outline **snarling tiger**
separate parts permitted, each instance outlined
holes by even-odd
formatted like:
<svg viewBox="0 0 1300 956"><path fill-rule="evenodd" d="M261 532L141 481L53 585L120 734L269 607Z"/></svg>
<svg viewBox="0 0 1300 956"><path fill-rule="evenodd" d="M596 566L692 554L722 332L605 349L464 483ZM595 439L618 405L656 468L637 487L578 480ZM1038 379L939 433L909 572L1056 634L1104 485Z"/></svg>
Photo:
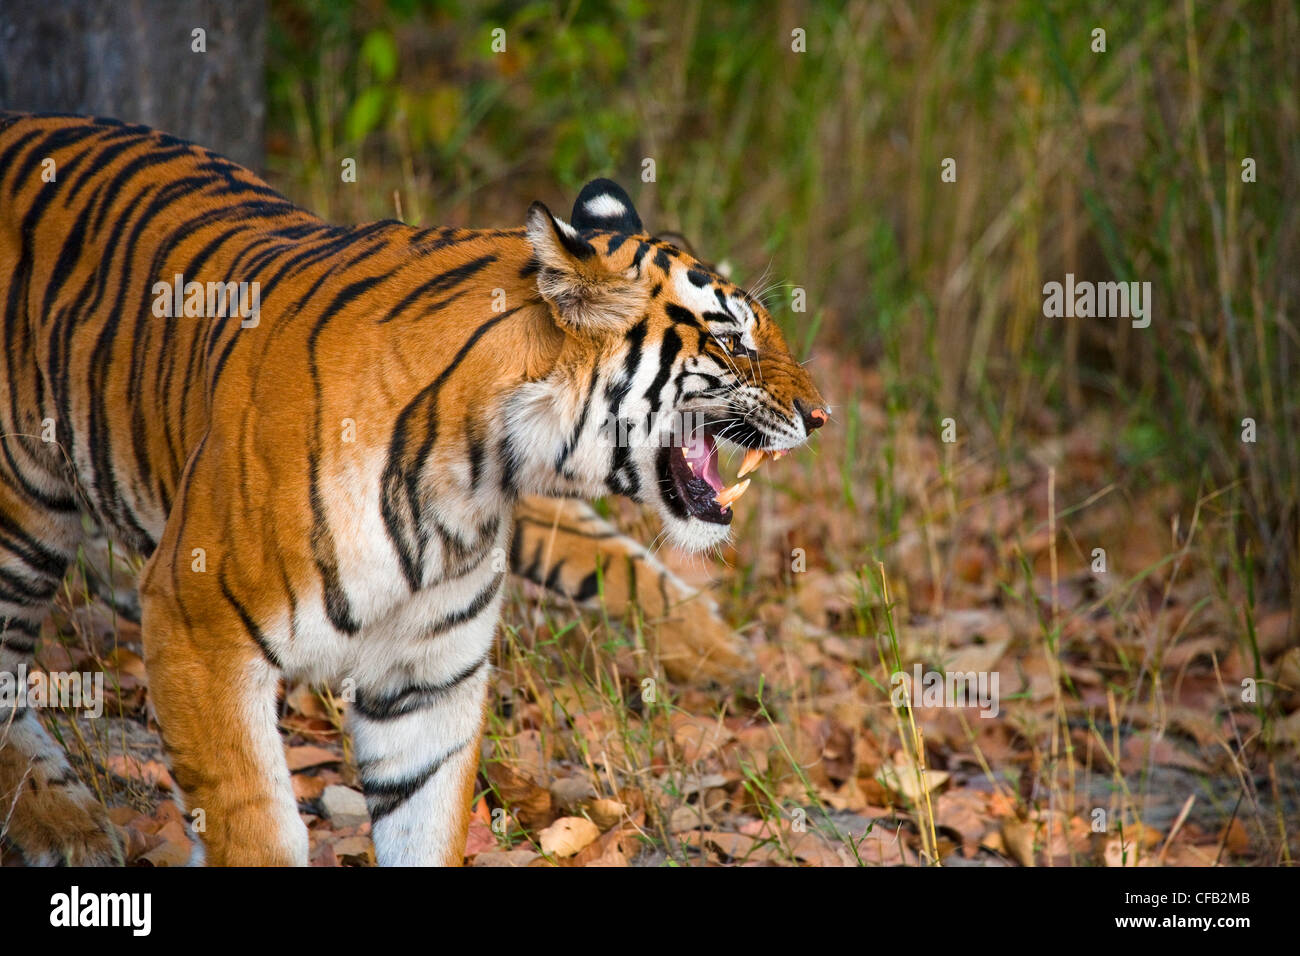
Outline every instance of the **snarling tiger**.
<svg viewBox="0 0 1300 956"><path fill-rule="evenodd" d="M492 646L510 555L525 574L529 559L514 533L514 511L534 495L589 499L615 493L654 507L672 543L697 552L722 545L747 479L724 488L717 451L726 444L745 450L742 473L803 443L830 412L763 305L687 253L646 233L627 193L606 179L586 185L567 223L534 202L521 229L418 229L393 220L351 227L329 225L287 201L251 173L207 150L142 127L80 117L0 113L0 283L5 349L0 377L0 672L27 664L56 589L83 536L83 512L144 557L139 593L150 694L173 775L188 809L204 811L201 856L212 864L305 864L309 852L276 725L280 677L355 686L350 725L380 864L459 864L478 761ZM30 708L4 713L0 775L11 837L32 860L100 863L114 858L110 827Z"/></svg>

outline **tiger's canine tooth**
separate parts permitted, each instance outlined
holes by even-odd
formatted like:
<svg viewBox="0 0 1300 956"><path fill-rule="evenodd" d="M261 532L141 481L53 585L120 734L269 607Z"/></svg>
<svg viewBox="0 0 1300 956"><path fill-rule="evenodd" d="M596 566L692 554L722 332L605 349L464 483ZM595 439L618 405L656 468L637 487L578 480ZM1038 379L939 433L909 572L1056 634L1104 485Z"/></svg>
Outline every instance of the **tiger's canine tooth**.
<svg viewBox="0 0 1300 956"><path fill-rule="evenodd" d="M765 453L759 449L752 448L747 451L738 471L737 478L743 478L748 474L756 470L761 464L764 458Z"/></svg>
<svg viewBox="0 0 1300 956"><path fill-rule="evenodd" d="M750 484L750 479L746 479L725 489L715 496L715 502L724 510L729 507L744 494Z"/></svg>

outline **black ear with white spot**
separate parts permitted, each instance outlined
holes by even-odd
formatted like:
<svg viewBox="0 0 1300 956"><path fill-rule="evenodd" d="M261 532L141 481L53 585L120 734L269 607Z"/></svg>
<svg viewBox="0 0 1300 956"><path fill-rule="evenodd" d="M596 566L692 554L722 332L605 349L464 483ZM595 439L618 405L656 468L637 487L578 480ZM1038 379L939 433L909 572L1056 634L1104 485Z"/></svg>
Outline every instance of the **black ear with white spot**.
<svg viewBox="0 0 1300 956"><path fill-rule="evenodd" d="M575 203L571 219L573 227L580 230L590 229L617 232L631 235L644 232L641 220L628 195L618 184L608 179L601 178L589 182L581 191Z"/></svg>

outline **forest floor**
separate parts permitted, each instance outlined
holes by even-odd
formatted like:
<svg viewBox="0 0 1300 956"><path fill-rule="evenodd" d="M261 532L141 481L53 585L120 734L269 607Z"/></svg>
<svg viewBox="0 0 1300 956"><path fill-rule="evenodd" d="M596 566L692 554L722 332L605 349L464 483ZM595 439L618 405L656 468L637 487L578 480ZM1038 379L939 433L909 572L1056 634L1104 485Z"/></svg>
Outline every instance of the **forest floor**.
<svg viewBox="0 0 1300 956"><path fill-rule="evenodd" d="M745 664L714 680L674 681L655 659L656 622L559 606L513 584L499 635L495 689L466 858L471 865L1289 865L1300 851L1300 652L1289 635L1291 608L1258 602L1219 492L1206 488L1196 501L1128 472L1103 419L1064 424L1046 414L1011 456L957 428L954 443L914 416L886 414L880 381L849 363L821 363L825 394L849 397L808 449L763 467L740 506L734 543L719 560L656 554L719 600ZM38 656L46 669L106 671L107 720L53 714L64 744L110 809L132 865L175 865L188 859L191 834L168 794L171 784L148 708L138 629L69 585ZM280 723L314 865L374 865L369 824L349 811L358 784L343 723L346 703L322 688L286 687ZM993 695L981 707L936 698L924 672L976 674ZM891 674L923 671L922 686L909 707ZM4 865L21 865L17 854L0 846ZM633 527L645 517L614 505Z"/></svg>

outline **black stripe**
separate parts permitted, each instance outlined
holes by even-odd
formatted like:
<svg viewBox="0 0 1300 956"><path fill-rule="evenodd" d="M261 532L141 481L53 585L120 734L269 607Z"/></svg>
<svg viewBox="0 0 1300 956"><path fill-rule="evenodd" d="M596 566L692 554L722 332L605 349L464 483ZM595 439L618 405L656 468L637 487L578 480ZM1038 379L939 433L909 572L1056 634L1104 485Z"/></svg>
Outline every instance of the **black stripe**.
<svg viewBox="0 0 1300 956"><path fill-rule="evenodd" d="M87 204L92 205L98 204L92 229L98 234L101 230L105 216L119 198L123 198L125 185L139 173L169 163L173 160L190 152L190 147L176 147L156 151L148 141L136 141L131 145L143 145L148 151L126 163L110 180L101 183ZM136 202L124 202L120 204L129 212L135 208Z"/></svg>
<svg viewBox="0 0 1300 956"><path fill-rule="evenodd" d="M114 249L114 256L104 256L105 265L111 259L124 263L113 301L106 306L103 314L107 316L96 340L89 361L89 395L104 395L107 391L107 378L114 364L114 346L122 318L132 315L126 301L130 290L146 303L148 290L143 284L131 280L138 257L134 254L137 243L157 210L171 201L170 186L160 191L149 185L139 194L121 202L122 213L115 218L110 239L104 247ZM108 402L95 402L90 406L87 443L91 453L92 486L101 512L109 522L121 530L127 543L136 551L151 550L155 544L124 498L125 483L119 481L114 466L113 442L116 430L110 427ZM136 223L124 240L120 235L134 215ZM150 204L141 209L144 196L156 193ZM137 322L143 320L136 309ZM108 271L101 267L101 278Z"/></svg>
<svg viewBox="0 0 1300 956"><path fill-rule="evenodd" d="M448 291L479 272L498 258L495 254L489 254L467 262L438 274L411 291L381 318L376 321L380 324L386 323L400 316L413 303L426 296L437 292Z"/></svg>
<svg viewBox="0 0 1300 956"><path fill-rule="evenodd" d="M645 392L645 397L649 402L651 416L657 413L661 405L662 391L671 373L674 362L682 347L682 339L673 328L669 327L664 332L659 351L659 369Z"/></svg>
<svg viewBox="0 0 1300 956"><path fill-rule="evenodd" d="M448 760L460 753L469 743L463 742L437 758L424 768L408 778L396 781L381 781L367 777L365 763L360 768L372 826L377 825L382 819L396 810L427 784Z"/></svg>
<svg viewBox="0 0 1300 956"><path fill-rule="evenodd" d="M92 165L84 174L75 180L65 194L63 206L66 210L71 207L83 189L101 180L102 175L113 162L124 153L139 145L139 136L130 128L122 128L99 138L99 143L109 144L94 154ZM93 202L88 202L87 206L93 206Z"/></svg>
<svg viewBox="0 0 1300 956"><path fill-rule="evenodd" d="M397 418L389 445L389 453L382 478L381 509L388 535L398 555L404 575L412 592L420 587L422 576L421 561L424 541L420 527L420 472L437 436L437 399L442 387L486 333L519 310L520 306L487 320L478 326L435 380L419 392L403 409Z"/></svg>
<svg viewBox="0 0 1300 956"><path fill-rule="evenodd" d="M576 447L584 430L592 401L595 395L600 366L598 363L593 367L591 376L577 422L557 457L555 468L571 480L574 476L563 468Z"/></svg>
<svg viewBox="0 0 1300 956"><path fill-rule="evenodd" d="M648 253L650 246L643 241L638 241L638 247L630 265L637 269L638 278L640 277L641 271L641 263L645 255Z"/></svg>
<svg viewBox="0 0 1300 956"><path fill-rule="evenodd" d="M518 523L514 529L512 535L509 558L512 572L529 580L535 580L532 573L540 560L540 543L536 548L533 563L526 567L522 563L523 558L522 554L523 534L522 523Z"/></svg>
<svg viewBox="0 0 1300 956"><path fill-rule="evenodd" d="M639 368L644 344L648 330L648 318L643 316L626 334L627 351L624 357L622 375L618 380L607 385L605 392L609 410L612 416L620 414L622 402L630 391L632 383Z"/></svg>
<svg viewBox="0 0 1300 956"><path fill-rule="evenodd" d="M477 594L468 605L444 616L426 627L421 633L421 639L427 639L436 637L458 626L466 623L476 618L485 610L495 597L505 577L504 571L496 574L488 585Z"/></svg>
<svg viewBox="0 0 1300 956"><path fill-rule="evenodd" d="M379 275L364 278L348 284L335 294L334 298L320 314L308 337L309 371L314 387L316 399L315 427L308 456L309 470L309 500L312 517L310 542L314 560L322 581L327 614L333 626L342 633L353 635L360 630L360 623L355 617L340 577L334 540L320 486L320 467L322 450L320 413L322 394L316 351L318 339L328 323L334 319L351 303L389 276Z"/></svg>
<svg viewBox="0 0 1300 956"><path fill-rule="evenodd" d="M223 596L236 612L245 628L268 661L279 670L284 670L283 664L267 642L262 632L245 607L234 595L227 583L224 570L218 572L218 583Z"/></svg>
<svg viewBox="0 0 1300 956"><path fill-rule="evenodd" d="M613 493L635 496L640 488L640 479L632 465L629 443L622 441L622 436L631 434L631 423L621 415L622 405L630 390L641 360L642 350L647 332L647 318L642 318L627 334L628 350L624 358L624 367L618 380L606 386L605 394L608 411L608 418L616 423L616 439L613 446L611 468L604 481Z"/></svg>
<svg viewBox="0 0 1300 956"><path fill-rule="evenodd" d="M37 166L50 156L53 151L59 150L95 135L95 129L90 126L76 126L72 127L57 127L49 131L33 148L16 169L9 170L9 174L13 177L9 191L11 199L17 195L19 189L27 182ZM56 167L56 176L61 171ZM52 184L40 184L47 187Z"/></svg>
<svg viewBox="0 0 1300 956"><path fill-rule="evenodd" d="M333 539L324 504L316 484L316 475L319 469L319 455L312 453L311 458L312 486L309 497L312 520L310 535L310 544L317 570L321 577L327 614L333 626L342 633L354 636L360 629L360 622L354 617L350 603L341 581Z"/></svg>
<svg viewBox="0 0 1300 956"><path fill-rule="evenodd" d="M698 317L691 311L675 303L667 303L665 306L666 315L675 323L689 325L701 329L705 329Z"/></svg>
<svg viewBox="0 0 1300 956"><path fill-rule="evenodd" d="M34 639L39 637L40 629L40 623L36 621L31 621L20 618L11 618L6 618L0 630L5 632L14 631L26 636Z"/></svg>
<svg viewBox="0 0 1300 956"><path fill-rule="evenodd" d="M482 670L488 658L487 654L446 680L434 683L414 684L400 690L372 697L364 693L358 693L354 706L360 716L373 721L389 721L432 706Z"/></svg>
<svg viewBox="0 0 1300 956"><path fill-rule="evenodd" d="M520 456L508 433L502 439L498 446L497 453L498 466L500 470L500 486L503 494L512 499L518 492L518 482L522 466Z"/></svg>
<svg viewBox="0 0 1300 956"><path fill-rule="evenodd" d="M542 585L549 590L559 593L565 593L561 585L560 580L563 569L567 559L562 557L550 568Z"/></svg>
<svg viewBox="0 0 1300 956"><path fill-rule="evenodd" d="M556 224L556 220L552 219L554 233L567 251L581 262L596 256L596 252L593 246L579 235L570 233Z"/></svg>
<svg viewBox="0 0 1300 956"><path fill-rule="evenodd" d="M5 513L0 510L0 544L24 562L28 567L56 580L61 580L67 569L69 559L45 547L16 522Z"/></svg>
<svg viewBox="0 0 1300 956"><path fill-rule="evenodd" d="M472 493L477 490L482 476L482 469L485 457L486 447L478 421L472 423L468 431L468 454L470 469L470 488Z"/></svg>
<svg viewBox="0 0 1300 956"><path fill-rule="evenodd" d="M432 519L432 529L441 537L444 548L441 581L446 581L462 577L477 567L488 554L495 540L500 521L499 516L493 516L476 529L475 538L471 541L467 542L456 532L446 527L435 519Z"/></svg>
<svg viewBox="0 0 1300 956"><path fill-rule="evenodd" d="M574 596L574 600L580 603L585 602L595 597L598 592L600 577L598 571L593 570L581 582L578 590Z"/></svg>
<svg viewBox="0 0 1300 956"><path fill-rule="evenodd" d="M0 568L0 598L25 606L33 606L46 601L53 597L57 590L58 580L35 582L27 580L7 568Z"/></svg>

